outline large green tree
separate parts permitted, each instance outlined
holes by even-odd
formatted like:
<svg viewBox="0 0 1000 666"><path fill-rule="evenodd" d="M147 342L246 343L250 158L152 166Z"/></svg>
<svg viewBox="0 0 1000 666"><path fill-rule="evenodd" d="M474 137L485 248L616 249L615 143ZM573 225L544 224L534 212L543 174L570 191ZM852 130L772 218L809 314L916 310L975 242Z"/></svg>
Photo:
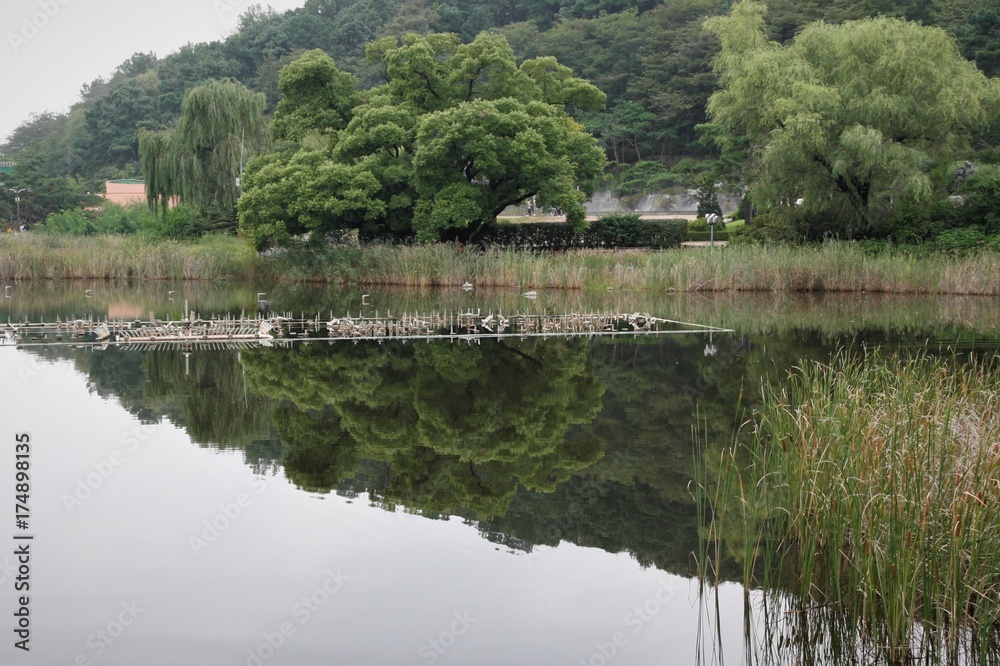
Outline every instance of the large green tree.
<svg viewBox="0 0 1000 666"><path fill-rule="evenodd" d="M354 76L338 70L332 58L319 49L307 52L282 69L279 78L279 89L283 96L276 109L271 131L273 138L300 141L311 132L330 134L342 129L350 119L352 109L357 103L357 82Z"/></svg>
<svg viewBox="0 0 1000 666"><path fill-rule="evenodd" d="M959 54L953 39L942 30L885 17L833 25L822 22L810 24L785 46L767 40L764 28L765 5L750 0L735 4L730 15L706 20L706 28L720 38L723 50L713 63L722 88L711 97L707 111L730 147L745 146L753 159L752 196L756 205L795 219L822 216L837 221L835 232L850 237L874 234L901 203L928 201L944 190L953 160L967 148L970 134L988 118L997 87Z"/></svg>
<svg viewBox="0 0 1000 666"><path fill-rule="evenodd" d="M600 109L606 96L550 57L532 59L518 65L504 36L482 32L472 43L462 44L456 35L436 34L377 40L368 47L369 63L380 68L386 83L366 92L362 104L327 115L312 111L315 100L326 99L325 109L351 98L343 77L333 73L329 59L310 53L287 67L281 81L297 83L294 92L278 110L276 138L302 139L299 154L259 160L252 165L240 209L241 225L258 246L289 239L291 230L320 234L353 226L370 232L415 233L422 241L449 238L472 239L507 206L536 196L541 206L562 207L570 224L585 225L584 205L605 162L594 138L569 116L568 108ZM286 179L284 167L309 161L317 171L300 173L313 193L337 201L349 200L361 205L319 216L277 202L289 188L302 186ZM305 128L335 138L329 149L308 144L304 131L288 132L288 126L306 119ZM368 193L366 173L380 186L371 205L365 206L358 195ZM339 173L345 177L315 183L321 163L325 174ZM321 76L300 76L316 70Z"/></svg>

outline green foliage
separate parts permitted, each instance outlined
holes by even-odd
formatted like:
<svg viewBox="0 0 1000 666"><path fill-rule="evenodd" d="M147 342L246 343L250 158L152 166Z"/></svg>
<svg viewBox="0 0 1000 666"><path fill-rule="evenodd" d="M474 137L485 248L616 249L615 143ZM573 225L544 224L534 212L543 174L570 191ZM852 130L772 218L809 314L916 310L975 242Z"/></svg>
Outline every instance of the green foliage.
<svg viewBox="0 0 1000 666"><path fill-rule="evenodd" d="M426 116L419 124L413 161L416 193L420 199L415 211L414 228L421 240L435 240L448 229L469 229L463 237L474 238L478 229L491 223L507 206L535 196L540 207L559 207L564 211L569 225L580 229L585 223L584 203L593 192L593 179L600 173L604 160L591 137L574 128L562 110L540 102L524 102L508 98L496 102L481 101L462 104L454 108Z"/></svg>
<svg viewBox="0 0 1000 666"><path fill-rule="evenodd" d="M643 225L639 214L611 214L603 216L591 226L591 231L602 236L607 244L619 247L637 246Z"/></svg>
<svg viewBox="0 0 1000 666"><path fill-rule="evenodd" d="M118 211L109 210L102 213L94 213L77 209L70 209L59 213L54 213L50 215L33 230L37 233L77 235L83 236L109 234L129 234L136 233L141 226L137 216L123 214L124 210Z"/></svg>
<svg viewBox="0 0 1000 666"><path fill-rule="evenodd" d="M535 99L563 104L589 130L619 170L638 161L671 165L688 158L700 161L719 157L709 138L722 126L706 120L705 106L717 83L709 62L719 53L720 39L700 29L704 17L724 14L731 3L714 0L635 0L555 2L551 0L486 1L428 0L312 0L297 9L281 13L251 5L240 18L237 30L223 40L186 46L162 58L140 53L125 60L110 76L97 78L83 86L79 102L66 114L38 114L16 129L0 150L20 163L34 161L23 184L50 192L29 202L24 212L30 223L79 202L63 197L66 183L79 192L96 191L105 178L139 176L137 132L167 129L179 120L185 93L210 81L231 79L265 95L265 114L272 114L283 97L279 84L280 70L308 51L327 53L343 70L327 81L326 106L288 94L275 128L279 136L300 136L305 128L337 109L322 125L335 127L351 104L331 93L351 74L364 92L388 82L384 59L365 60L365 47L372 39L387 38L395 49L405 33L455 32L460 38L430 51L443 61L484 30L501 31L509 42L520 72L544 92ZM997 8L988 3L959 0L888 2L884 0L771 0L762 29L779 43L786 43L813 21L824 20L829 26L878 14L940 26L956 37L960 52L990 77L998 71ZM414 192L399 179L399 168L389 176L378 175L389 212L383 224L385 232L406 228L413 214ZM485 62L484 78L512 80L516 73L492 67L501 51L493 45L463 55L470 72ZM975 146L980 156L996 155L999 131L996 127ZM205 218L229 225L232 210L215 204ZM697 173L686 168L675 173L675 183L697 188ZM730 161L746 146L742 134L721 156ZM656 186L653 182L626 182L623 191ZM482 82L473 87L480 99L493 99ZM607 95L607 110L593 110L599 96ZM451 89L463 83L446 77L443 81ZM324 148L328 137L307 147ZM318 141L308 130L301 141ZM403 132L415 132L415 124L403 127ZM289 104L300 107L289 117ZM384 159L373 171L385 170ZM410 64L419 64L416 51Z"/></svg>
<svg viewBox="0 0 1000 666"><path fill-rule="evenodd" d="M749 221L753 219L755 212L752 200L747 192L740 200L735 214L737 218Z"/></svg>
<svg viewBox="0 0 1000 666"><path fill-rule="evenodd" d="M280 140L301 141L310 131L325 134L334 133L347 125L353 108L357 103L357 82L354 76L339 70L332 59L320 49L307 52L282 69L279 78L279 88L284 98L278 103L271 129L273 138Z"/></svg>
<svg viewBox="0 0 1000 666"><path fill-rule="evenodd" d="M313 243L320 243L327 234L348 229L366 229L385 215L385 206L379 198L380 184L371 172L361 166L335 163L324 152L301 150L293 154L274 154L261 157L251 163L246 174L245 194L239 200L238 208L242 227L247 237L258 250L270 244L285 245L295 236L309 234Z"/></svg>
<svg viewBox="0 0 1000 666"><path fill-rule="evenodd" d="M758 166L753 176L752 196L760 209L784 208L801 197L803 214L831 213L840 219L840 235L848 237L871 235L890 217L894 206L906 201L927 201L945 188L946 166L967 145L971 130L983 123L996 90L976 68L958 55L953 39L941 30L886 17L836 25L811 23L785 47L765 39L763 4L746 0L735 5L729 17L706 20L706 28L721 38L723 50L713 63L722 87L709 101L709 114L726 132L720 140L731 147L742 141L757 147Z"/></svg>
<svg viewBox="0 0 1000 666"><path fill-rule="evenodd" d="M44 222L35 227L35 231L41 233L86 236L115 234L122 235L139 233L150 238L161 239L174 239L195 238L206 231L205 226L188 206L174 206L163 215L156 214L143 204L136 204L124 207L105 202L99 210L68 209L48 216Z"/></svg>
<svg viewBox="0 0 1000 666"><path fill-rule="evenodd" d="M705 174L698 190L698 198L697 215L700 217L706 217L710 214L714 214L721 217L722 211L718 199L715 186L714 179L710 174Z"/></svg>
<svg viewBox="0 0 1000 666"><path fill-rule="evenodd" d="M75 149L79 152L81 161L80 168L85 171L96 173L111 166L127 169L135 174L139 163L138 137L137 132L142 129L153 130L161 128L167 119L162 115L158 105L160 82L155 72L147 72L127 79L104 97L96 101L92 107L84 112L84 131Z"/></svg>
<svg viewBox="0 0 1000 666"><path fill-rule="evenodd" d="M211 232L214 226L212 220L200 217L198 211L187 205L181 204L172 207L164 214L151 214L148 219L144 219L139 230L142 234L151 238L180 240L185 239L192 239Z"/></svg>
<svg viewBox="0 0 1000 666"><path fill-rule="evenodd" d="M960 192L962 199L962 205L955 208L955 216L960 220L959 224L980 225L986 233L991 235L1000 234L1000 208L997 204L1000 199L1000 168L996 165L986 164L976 166L974 174L963 182Z"/></svg>
<svg viewBox="0 0 1000 666"><path fill-rule="evenodd" d="M987 76L995 77L1000 71L1000 9L995 3L976 3L964 11L959 10L954 16L945 17L943 25L955 35L964 57L975 62L977 67Z"/></svg>
<svg viewBox="0 0 1000 666"><path fill-rule="evenodd" d="M966 253L983 247L987 245L989 238L982 228L977 225L967 227L951 229L938 234L934 240L935 247L943 251L958 253Z"/></svg>
<svg viewBox="0 0 1000 666"><path fill-rule="evenodd" d="M263 118L264 97L233 81L215 81L191 90L185 95L180 123L176 129L156 133L146 132L141 134L139 144L148 201L151 208L166 211L172 197L179 197L181 201L194 207L200 216L219 229L232 225L238 190L237 182L245 162L268 145L267 127Z"/></svg>
<svg viewBox="0 0 1000 666"><path fill-rule="evenodd" d="M334 139L330 152L270 157L252 166L240 210L242 229L258 246L287 243L291 236L310 231L355 228L367 235L415 233L421 241L448 238L473 239L507 207L534 196L542 207L562 207L571 226L581 229L585 224L584 203L592 193L594 180L603 171L604 157L592 138L566 114L566 105L593 107L603 102L604 95L550 58L528 61L517 67L511 47L502 36L483 32L471 44L461 44L456 35L407 35L401 40L386 38L371 43L366 51L369 62L384 68L387 83L367 93L364 103L337 115L334 125L327 128ZM315 55L323 74L320 83L306 78L297 95L327 99L319 90L331 76L333 64ZM322 130L314 122L308 129Z"/></svg>
<svg viewBox="0 0 1000 666"><path fill-rule="evenodd" d="M732 233L725 231L717 231L713 232L711 230L707 231L688 231L687 241L701 241L705 242L712 241L729 241L732 237Z"/></svg>
<svg viewBox="0 0 1000 666"><path fill-rule="evenodd" d="M623 169L619 183L616 189L619 193L627 195L642 195L654 192L660 192L675 184L675 177L673 172L660 162L642 161Z"/></svg>
<svg viewBox="0 0 1000 666"><path fill-rule="evenodd" d="M502 224L490 228L482 235L480 242L485 245L523 249L535 249L558 250L592 248L627 248L636 247L662 249L676 247L688 238L687 222L683 220L643 220L636 214L607 215L589 225L585 231L575 231L570 227L549 223Z"/></svg>

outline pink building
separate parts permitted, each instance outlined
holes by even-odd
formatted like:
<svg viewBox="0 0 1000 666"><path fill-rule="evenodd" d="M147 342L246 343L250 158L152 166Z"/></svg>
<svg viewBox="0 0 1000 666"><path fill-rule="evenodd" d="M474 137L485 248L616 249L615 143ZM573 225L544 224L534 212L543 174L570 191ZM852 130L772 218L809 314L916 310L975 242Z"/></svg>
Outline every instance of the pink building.
<svg viewBox="0 0 1000 666"><path fill-rule="evenodd" d="M139 179L124 179L122 180L111 180L106 182L106 192L103 196L109 201L124 206L136 203L144 203L146 200L146 193L144 181Z"/></svg>

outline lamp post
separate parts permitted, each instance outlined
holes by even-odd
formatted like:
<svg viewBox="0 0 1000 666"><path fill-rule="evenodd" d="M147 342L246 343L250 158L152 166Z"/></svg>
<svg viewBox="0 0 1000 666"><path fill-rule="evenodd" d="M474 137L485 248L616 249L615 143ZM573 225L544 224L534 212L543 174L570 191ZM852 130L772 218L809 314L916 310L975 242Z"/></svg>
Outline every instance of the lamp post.
<svg viewBox="0 0 1000 666"><path fill-rule="evenodd" d="M20 193L26 191L31 191L31 187L24 187L22 188L8 188L9 191L14 192L15 196L16 212L16 220L19 230L20 228L20 216L19 211Z"/></svg>
<svg viewBox="0 0 1000 666"><path fill-rule="evenodd" d="M718 222L720 218L718 214L712 213L706 214L706 222L710 228L710 235L711 247L715 248L714 247L714 227Z"/></svg>

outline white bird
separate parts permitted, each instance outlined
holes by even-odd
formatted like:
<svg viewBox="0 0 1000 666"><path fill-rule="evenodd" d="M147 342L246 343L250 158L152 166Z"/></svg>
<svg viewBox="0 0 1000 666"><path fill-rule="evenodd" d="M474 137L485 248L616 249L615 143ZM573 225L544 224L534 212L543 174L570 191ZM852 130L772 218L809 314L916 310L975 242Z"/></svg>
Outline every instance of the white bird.
<svg viewBox="0 0 1000 666"><path fill-rule="evenodd" d="M526 292L522 294L525 298L533 299L537 298L537 292L533 290Z"/></svg>
<svg viewBox="0 0 1000 666"><path fill-rule="evenodd" d="M467 281L463 283L462 288L463 290L468 291L473 289L474 285Z"/></svg>
<svg viewBox="0 0 1000 666"><path fill-rule="evenodd" d="M93 289L88 289L86 290L85 291L85 296L88 298L92 297L92 295Z"/></svg>
<svg viewBox="0 0 1000 666"><path fill-rule="evenodd" d="M7 285L5 287L5 297L7 298L11 298L10 292L13 286Z"/></svg>
<svg viewBox="0 0 1000 666"><path fill-rule="evenodd" d="M369 294L363 294L362 297L362 303L363 305L367 305L369 303L365 300L368 298Z"/></svg>

